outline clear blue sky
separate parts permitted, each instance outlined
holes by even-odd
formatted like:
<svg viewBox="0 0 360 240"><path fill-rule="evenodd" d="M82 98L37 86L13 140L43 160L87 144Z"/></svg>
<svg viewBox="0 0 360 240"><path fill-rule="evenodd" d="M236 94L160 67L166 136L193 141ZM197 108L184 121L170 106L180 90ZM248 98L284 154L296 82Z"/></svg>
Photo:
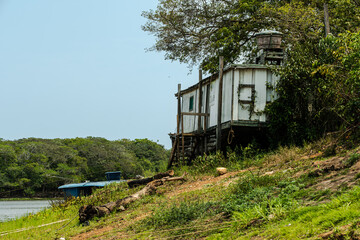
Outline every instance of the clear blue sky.
<svg viewBox="0 0 360 240"><path fill-rule="evenodd" d="M146 52L145 48L153 46L155 39L140 28L146 21L141 15L143 10L155 9L158 0L134 0L130 1L108 0L0 0L0 100L1 104L0 127L0 138L11 140L30 137L49 138L68 138L92 136L106 138L112 140L126 138L130 139L147 138L156 141L170 149L169 132L174 132L176 125L176 101L174 94L177 90L177 83L181 83L186 87L196 83L198 78L196 66L191 76L186 65L164 60L164 53Z"/></svg>

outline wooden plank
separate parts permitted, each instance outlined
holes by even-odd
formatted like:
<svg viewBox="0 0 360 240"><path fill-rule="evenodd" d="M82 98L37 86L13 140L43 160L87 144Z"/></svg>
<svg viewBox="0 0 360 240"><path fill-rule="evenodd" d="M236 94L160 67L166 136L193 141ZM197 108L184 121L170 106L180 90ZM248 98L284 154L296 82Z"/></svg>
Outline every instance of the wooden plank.
<svg viewBox="0 0 360 240"><path fill-rule="evenodd" d="M255 84L239 84L239 87L242 88L255 88Z"/></svg>
<svg viewBox="0 0 360 240"><path fill-rule="evenodd" d="M238 120L240 121L235 121L231 124L234 126L246 127L250 127L263 128L267 127L267 123L265 122L260 122L256 120ZM225 125L226 128L230 127L229 125Z"/></svg>
<svg viewBox="0 0 360 240"><path fill-rule="evenodd" d="M239 100L239 103L244 104L250 104L254 102L251 100Z"/></svg>
<svg viewBox="0 0 360 240"><path fill-rule="evenodd" d="M183 115L196 116L209 116L209 114L205 113L199 113L185 112L180 113Z"/></svg>
<svg viewBox="0 0 360 240"><path fill-rule="evenodd" d="M200 133L185 133L182 135L187 136L194 136L192 137L200 136L204 136L204 134Z"/></svg>
<svg viewBox="0 0 360 240"><path fill-rule="evenodd" d="M219 79L218 98L218 110L217 115L218 113L217 120L217 126L216 147L216 151L221 150L221 124L222 106L222 98L223 80L223 74L224 62L224 58L225 57L221 56L219 58Z"/></svg>

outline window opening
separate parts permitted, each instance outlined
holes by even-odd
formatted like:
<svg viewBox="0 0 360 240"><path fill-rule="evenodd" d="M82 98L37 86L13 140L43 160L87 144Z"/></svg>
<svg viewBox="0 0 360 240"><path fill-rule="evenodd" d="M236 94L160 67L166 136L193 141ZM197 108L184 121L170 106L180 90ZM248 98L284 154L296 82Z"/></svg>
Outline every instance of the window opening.
<svg viewBox="0 0 360 240"><path fill-rule="evenodd" d="M191 96L189 102L189 112L193 111L194 107L194 96Z"/></svg>

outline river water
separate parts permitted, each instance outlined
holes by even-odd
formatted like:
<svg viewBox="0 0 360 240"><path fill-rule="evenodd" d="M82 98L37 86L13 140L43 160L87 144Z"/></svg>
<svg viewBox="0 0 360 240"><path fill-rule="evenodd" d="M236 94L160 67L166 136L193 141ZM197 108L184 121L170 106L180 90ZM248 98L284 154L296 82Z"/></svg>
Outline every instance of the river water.
<svg viewBox="0 0 360 240"><path fill-rule="evenodd" d="M14 219L15 219L30 213L35 213L41 210L50 206L50 204L49 200L31 200L27 201L0 201L0 222L8 221Z"/></svg>

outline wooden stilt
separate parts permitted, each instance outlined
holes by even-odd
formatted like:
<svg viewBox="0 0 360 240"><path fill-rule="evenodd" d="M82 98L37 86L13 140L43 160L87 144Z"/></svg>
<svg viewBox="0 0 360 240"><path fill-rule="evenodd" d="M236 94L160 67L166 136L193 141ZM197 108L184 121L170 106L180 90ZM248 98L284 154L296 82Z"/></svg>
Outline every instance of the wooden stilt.
<svg viewBox="0 0 360 240"><path fill-rule="evenodd" d="M177 122L177 136L176 134L177 142L178 144L176 145L177 151L177 156L176 154L177 162L179 162L180 151L179 142L180 127L181 113L181 84L178 84L178 96L177 94L178 100L178 105Z"/></svg>
<svg viewBox="0 0 360 240"><path fill-rule="evenodd" d="M182 159L184 162L185 158L185 146L184 131L184 127L183 114L181 114L181 131L182 135L181 133L182 143L182 158L184 159Z"/></svg>
<svg viewBox="0 0 360 240"><path fill-rule="evenodd" d="M207 153L208 151L208 138L206 134L207 128L208 127L207 120L208 117L206 115L204 118L204 152ZM210 91L211 79L210 82L206 87L206 91L205 106L205 114L208 114L209 112L209 97Z"/></svg>
<svg viewBox="0 0 360 240"><path fill-rule="evenodd" d="M216 144L216 151L221 150L221 130L222 104L222 98L223 80L223 76L224 60L223 56L220 56L219 59L219 75L218 100L218 110L217 114L218 114L217 121L217 125Z"/></svg>
<svg viewBox="0 0 360 240"><path fill-rule="evenodd" d="M199 95L198 108L198 113L201 114L202 112L202 95L202 71L203 70L199 69L199 83L198 85L199 89L198 90L199 92L198 97ZM201 122L202 118L199 114L198 119L198 133L201 133L202 131L201 126ZM202 154L202 144L197 144L198 148L198 153L201 154Z"/></svg>

